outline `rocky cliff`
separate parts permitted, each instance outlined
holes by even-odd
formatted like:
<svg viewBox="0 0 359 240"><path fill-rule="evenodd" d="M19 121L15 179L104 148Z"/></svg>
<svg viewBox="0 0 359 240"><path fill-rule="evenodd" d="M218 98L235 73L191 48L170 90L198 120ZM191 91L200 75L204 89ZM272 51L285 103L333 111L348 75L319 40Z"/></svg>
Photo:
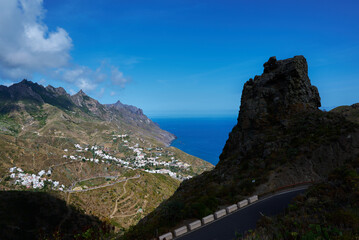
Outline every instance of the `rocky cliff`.
<svg viewBox="0 0 359 240"><path fill-rule="evenodd" d="M274 190L287 185L309 181L319 181L325 179L332 170L357 157L359 153L359 127L356 123L349 121L340 113L319 111L320 99L317 88L311 85L308 75L308 68L306 60L303 56L296 56L289 59L277 61L275 57L271 57L264 65L263 74L247 81L243 88L241 103L237 124L231 132L215 169L187 181L184 181L172 197L161 204L158 208L139 223L132 231L128 232L125 238L130 239L142 239L152 237L158 233L163 233L173 227L181 225L184 219L200 218L215 211L220 207L240 200L254 193L259 194Z"/></svg>
<svg viewBox="0 0 359 240"><path fill-rule="evenodd" d="M237 125L230 135L222 153L220 165L226 162L227 158L235 153L238 154L237 158L239 159L244 156L262 142L266 140L264 130L276 126L286 126L291 115L301 112L316 111L321 106L319 93L316 87L311 85L308 75L308 71L306 59L302 56L297 56L291 59L277 61L275 57L271 57L264 65L264 73L260 76L256 76L245 83L243 89L240 110Z"/></svg>
<svg viewBox="0 0 359 240"><path fill-rule="evenodd" d="M320 98L317 88L311 84L308 74L307 60L302 56L296 56L289 59L277 61L275 57L271 57L264 65L264 70L263 74L247 81L243 89L240 109L238 117L238 122L230 134L222 153L216 169L227 176L232 176L234 171L233 166L253 166L268 177L255 176L263 184L256 187L256 192L259 193L289 184L297 183L301 181L317 181L325 178L331 170L358 153L359 139L356 125L346 121L343 114L327 113L317 109L321 106Z"/></svg>

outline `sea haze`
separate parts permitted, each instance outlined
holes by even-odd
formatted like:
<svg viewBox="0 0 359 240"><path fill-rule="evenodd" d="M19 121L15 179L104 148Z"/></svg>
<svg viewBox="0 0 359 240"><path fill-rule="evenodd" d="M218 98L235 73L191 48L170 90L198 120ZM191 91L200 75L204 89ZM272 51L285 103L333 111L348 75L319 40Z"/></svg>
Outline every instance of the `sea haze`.
<svg viewBox="0 0 359 240"><path fill-rule="evenodd" d="M218 163L220 155L230 132L237 122L237 118L233 116L231 117L216 117L174 118L168 118L164 117L158 118L152 118L153 121L159 124L161 128L170 132L176 135L177 139L173 141L171 145L178 148L187 153L193 155L209 162L215 165Z"/></svg>

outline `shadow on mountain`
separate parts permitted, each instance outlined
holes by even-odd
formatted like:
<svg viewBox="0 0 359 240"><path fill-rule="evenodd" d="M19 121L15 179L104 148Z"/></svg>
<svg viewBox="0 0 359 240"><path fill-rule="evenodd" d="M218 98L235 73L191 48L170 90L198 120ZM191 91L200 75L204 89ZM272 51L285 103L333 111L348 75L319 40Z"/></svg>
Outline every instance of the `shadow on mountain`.
<svg viewBox="0 0 359 240"><path fill-rule="evenodd" d="M67 205L66 202L56 197L44 192L16 191L0 191L0 239L77 239L98 239L100 236L110 232L110 227L96 217L87 215L72 207Z"/></svg>

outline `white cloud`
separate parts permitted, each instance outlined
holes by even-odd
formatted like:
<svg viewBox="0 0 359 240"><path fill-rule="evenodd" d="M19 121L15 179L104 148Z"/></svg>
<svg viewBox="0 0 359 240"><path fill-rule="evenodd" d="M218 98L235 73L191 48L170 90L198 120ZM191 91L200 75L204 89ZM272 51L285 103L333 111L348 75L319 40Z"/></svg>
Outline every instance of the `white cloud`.
<svg viewBox="0 0 359 240"><path fill-rule="evenodd" d="M65 66L68 62L70 58L69 52L72 46L72 41L67 32L63 28L58 28L54 31L49 31L47 26L43 22L44 12L42 0L0 0L0 78L17 81L22 78L30 78L33 72L43 72L49 69L61 67Z"/></svg>
<svg viewBox="0 0 359 240"><path fill-rule="evenodd" d="M117 85L118 85L123 88L125 87L125 84L129 82L129 79L124 77L123 73L119 71L119 69L115 67L112 66L111 73L111 78L112 84Z"/></svg>
<svg viewBox="0 0 359 240"><path fill-rule="evenodd" d="M115 96L116 94L116 92L112 91L110 93L111 96Z"/></svg>
<svg viewBox="0 0 359 240"><path fill-rule="evenodd" d="M91 82L89 79L84 78L80 78L76 81L76 85L81 89L85 91L91 91L95 89L96 87L96 85L92 83Z"/></svg>
<svg viewBox="0 0 359 240"><path fill-rule="evenodd" d="M101 85L114 85L124 88L129 81L118 68L103 61L97 69L94 69L76 64L70 62L70 51L72 47L72 40L67 32L63 29L59 27L54 30L49 30L43 20L45 15L45 10L43 7L43 0L0 0L0 80L5 83L22 80L24 78L31 79L33 74L39 74L45 78L54 79L64 81L70 84L72 88L76 87L85 91L93 91ZM128 64L134 64L138 62L138 58L133 58L129 60ZM44 83L45 79L39 82Z"/></svg>
<svg viewBox="0 0 359 240"><path fill-rule="evenodd" d="M79 88L85 91L90 91L94 90L97 86L97 83L101 82L105 80L106 76L100 69L95 70L94 72L91 68L84 66L74 66L71 68L65 68L57 69L54 73L53 77L76 85Z"/></svg>
<svg viewBox="0 0 359 240"><path fill-rule="evenodd" d="M99 85L107 80L111 80L112 84L117 85L123 88L129 81L124 75L118 68L108 64L103 63L95 71L88 67L84 66L75 65L71 67L65 68L60 68L56 70L52 76L53 78L62 80L75 85L79 88L85 91L92 91L96 89Z"/></svg>

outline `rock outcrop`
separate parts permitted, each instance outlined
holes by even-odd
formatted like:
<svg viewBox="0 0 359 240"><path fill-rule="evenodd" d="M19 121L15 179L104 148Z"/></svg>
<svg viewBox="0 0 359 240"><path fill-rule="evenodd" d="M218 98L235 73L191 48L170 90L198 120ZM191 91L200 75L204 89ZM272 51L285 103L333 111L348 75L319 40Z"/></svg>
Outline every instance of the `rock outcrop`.
<svg viewBox="0 0 359 240"><path fill-rule="evenodd" d="M226 145L221 156L222 163L228 156L233 155L233 152L237 152L239 158L244 156L263 140L264 134L263 130L278 125L284 125L288 124L288 119L294 114L301 112L316 111L321 106L319 93L316 87L312 85L308 76L308 68L306 60L303 56L296 56L293 58L277 61L275 57L271 57L264 65L264 73L260 76L256 76L245 83L243 89L240 108L237 125L230 135Z"/></svg>
<svg viewBox="0 0 359 240"><path fill-rule="evenodd" d="M247 81L244 85L237 125L232 130L221 155L220 160L216 168L228 180L236 171L244 165L255 166L260 171L264 170L268 174L266 179L271 181L260 181L266 185L256 189L257 193L274 189L283 185L297 183L303 181L316 181L326 177L330 170L338 166L358 151L359 139L357 132L349 134L355 127L344 119L342 115L322 112L318 109L321 105L319 93L316 87L312 85L308 76L308 68L306 60L303 56L296 56L292 58L278 61L273 56L264 65L263 74Z"/></svg>
<svg viewBox="0 0 359 240"><path fill-rule="evenodd" d="M157 229L160 234L172 228L183 224L183 220L203 217L223 206L236 202L252 194L262 194L288 185L310 181L320 181L327 178L329 173L334 169L359 156L359 125L353 121L348 121L341 113L329 112L324 112L318 109L321 105L318 89L310 84L306 59L302 56L296 56L289 59L277 61L275 57L271 57L264 65L264 70L263 74L247 81L243 89L240 109L238 117L238 122L231 132L215 169L183 182L173 196L164 202L126 235L127 239L144 239L152 237ZM353 106L350 111L355 112Z"/></svg>

